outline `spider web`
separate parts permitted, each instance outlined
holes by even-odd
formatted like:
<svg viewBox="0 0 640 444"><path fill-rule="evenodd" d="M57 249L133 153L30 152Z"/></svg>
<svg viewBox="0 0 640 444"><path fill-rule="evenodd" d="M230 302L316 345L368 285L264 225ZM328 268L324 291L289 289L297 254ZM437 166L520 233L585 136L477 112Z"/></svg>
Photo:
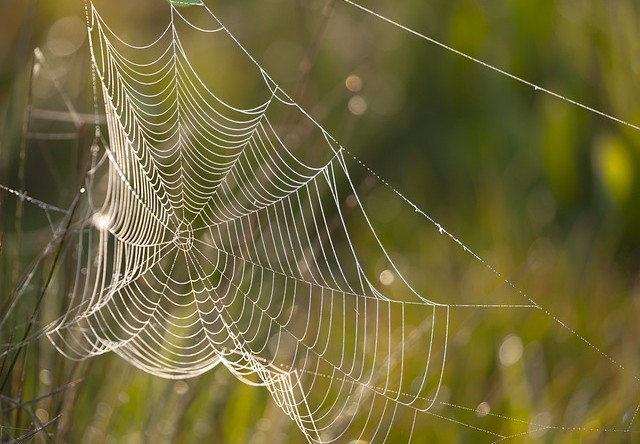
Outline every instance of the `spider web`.
<svg viewBox="0 0 640 444"><path fill-rule="evenodd" d="M108 140L97 125L90 170L82 194L69 214L69 224L78 234L78 269L67 313L44 330L57 349L73 360L113 351L144 371L167 378L191 378L222 364L243 382L266 387L277 405L296 423L310 442L341 442L350 438L382 443L395 427L405 432L407 442L421 441L411 433L417 420L448 422L477 432L478 437L496 441L545 429L571 429L497 414L492 418L527 425L526 431L505 436L456 416L433 411L434 404L447 404L439 395L448 360L451 312L458 307L545 309L515 289L467 247L394 189L390 190L420 217L426 217L447 242L457 244L509 291L517 293L523 303L503 302L475 304L444 303L438 296L413 287L387 249L359 196L358 186L353 177L354 157L281 89L212 12L202 3L185 9L169 4L170 20L152 43L133 45L113 32L92 2L87 3L87 18L96 92L103 100ZM226 42L246 57L263 83L264 101L251 107L239 107L221 98L214 82L189 59L191 33ZM311 127L301 148L289 141L285 119L294 112ZM380 284L378 277L382 272L394 278L393 292ZM449 404L458 413L476 412L475 408ZM33 201L45 211L62 211L56 207Z"/></svg>
<svg viewBox="0 0 640 444"><path fill-rule="evenodd" d="M86 235L98 248L86 264L86 277L67 316L47 333L64 355L78 359L112 350L148 373L171 378L190 378L221 364L243 381L267 387L276 403L296 422L311 442L342 440L344 433L374 440L385 436L399 407L425 412L435 402L445 361L449 307L429 301L405 282L372 230L368 237L404 286L403 299L390 298L377 288L362 263L359 248L352 240L352 227L369 224L349 175L343 150L320 126L312 157L288 148L274 124L280 107L297 107L259 67L270 94L264 103L246 110L225 103L204 83L190 64L181 35L181 27L196 27L180 10L171 5L171 21L154 43L136 47L117 38L91 3L89 11L92 55L104 102L108 132L106 187L100 199L91 189L91 200L103 202L89 217L94 228ZM410 368L403 365L417 331L402 329L408 309L423 319L420 332L423 345ZM211 16L211 26L196 30L228 38L232 36ZM353 424L356 412L382 416L362 424ZM348 195L357 199L352 208L343 208Z"/></svg>

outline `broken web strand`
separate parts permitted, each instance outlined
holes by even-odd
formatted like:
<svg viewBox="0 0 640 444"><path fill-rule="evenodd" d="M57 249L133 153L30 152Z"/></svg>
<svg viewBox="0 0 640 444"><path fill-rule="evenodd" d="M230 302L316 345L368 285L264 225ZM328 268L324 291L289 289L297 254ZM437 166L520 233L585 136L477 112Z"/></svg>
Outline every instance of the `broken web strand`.
<svg viewBox="0 0 640 444"><path fill-rule="evenodd" d="M6 192L17 196L20 200L36 206L44 211L50 226L52 233L56 233L56 229L54 223L51 217L51 212L63 214L67 214L69 212L66 210L58 207L47 203L32 197L28 195L27 191L19 191L9 187L0 184L0 188Z"/></svg>
<svg viewBox="0 0 640 444"><path fill-rule="evenodd" d="M456 240L458 239L453 238L453 240L460 244L465 250L466 252L467 250L467 248L459 241ZM453 236L447 233L451 238ZM440 228L440 226L436 224L437 227ZM414 206L416 209L417 211L417 207ZM284 93L280 91L283 95ZM425 217L429 217L427 216L425 214ZM432 223L436 223L434 222L432 221ZM121 178L123 177L121 176L120 176Z"/></svg>

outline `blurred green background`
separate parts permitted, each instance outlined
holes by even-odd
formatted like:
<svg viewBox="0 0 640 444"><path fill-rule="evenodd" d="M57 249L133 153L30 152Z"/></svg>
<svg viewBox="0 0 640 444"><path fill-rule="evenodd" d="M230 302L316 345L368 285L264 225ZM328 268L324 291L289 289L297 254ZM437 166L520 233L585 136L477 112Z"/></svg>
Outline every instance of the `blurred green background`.
<svg viewBox="0 0 640 444"><path fill-rule="evenodd" d="M640 398L637 385L640 318L640 253L640 132L534 90L389 25L339 0L246 0L205 2L274 79L344 146L538 303L619 363L623 370L546 318L531 320L530 312L464 313L457 321L447 382L453 396L466 385L462 397L470 409L494 395L499 412L529 421L550 410L553 424L571 424L577 430L518 437L536 442L637 442L638 436L585 429L625 429ZM33 442L153 442L298 443L304 439L293 423L270 402L267 391L243 385L221 368L193 380L174 382L148 376L111 354L77 365L62 359L45 340L25 347L10 373L6 358L0 375L9 381L2 390L2 440L21 435L64 412L48 429L52 437L36 434ZM371 1L366 6L448 45L538 85L635 124L640 124L640 4L631 0L613 2L570 0ZM56 206L67 209L79 185L79 167L89 147L93 106L82 0L0 2L0 183ZM3 192L1 202L0 305L6 309L12 290L52 233L44 211ZM121 1L97 3L124 37L145 39L162 29L166 11L165 0ZM478 291L477 276L447 266L447 251L396 251L417 281L426 279L419 270L442 268L435 286L443 295ZM430 242L434 226L391 215L402 214L399 199L391 193L366 200L369 210L416 245ZM470 427L430 427L428 415L419 424L420 442L472 442ZM220 69L224 98L250 104L256 89L241 73ZM0 332L2 348L21 337L36 298L29 295ZM501 365L498 353L512 333L523 339L525 350L521 367ZM65 111L70 103L86 121L79 128L49 110ZM18 410L9 400L33 400L60 387L64 389ZM465 358L455 357L456 344L463 348L471 336L475 345ZM31 76L34 48L45 57ZM510 426L497 422L486 427L508 435ZM203 61L216 51L203 42Z"/></svg>

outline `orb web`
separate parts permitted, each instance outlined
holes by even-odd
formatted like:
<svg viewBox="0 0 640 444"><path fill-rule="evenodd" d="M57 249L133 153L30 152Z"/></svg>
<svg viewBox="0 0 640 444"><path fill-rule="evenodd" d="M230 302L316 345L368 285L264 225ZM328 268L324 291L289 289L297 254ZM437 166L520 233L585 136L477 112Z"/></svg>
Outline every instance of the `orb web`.
<svg viewBox="0 0 640 444"><path fill-rule="evenodd" d="M170 5L170 20L155 42L138 46L128 44L112 31L93 4L89 4L89 33L95 72L104 104L109 140L103 147L107 158L104 190L91 190L93 201L102 203L93 213L86 237L95 237L96 249L87 251L86 276L67 316L46 333L62 353L77 360L111 350L151 374L172 378L191 378L221 364L247 383L266 386L281 409L293 419L311 442L343 440L346 435L380 440L389 429L399 408L427 412L437 395L446 355L448 307L424 298L405 281L372 229L368 237L404 286L402 300L385 295L374 275L362 263L359 243L352 241L353 228L369 225L361 203L345 208L346 197L357 196L342 148L318 125L311 155L289 147L277 119L287 108L302 112L259 66L255 66L268 92L265 102L246 109L225 102L206 84L191 63L181 35L195 26L175 5ZM197 31L236 42L218 20L202 6L196 6L210 19L207 27L198 22ZM424 320L416 331L402 329L407 305ZM414 366L403 367L407 355L413 355ZM420 342L419 353L412 353L408 345ZM371 420L363 422L359 419L364 411Z"/></svg>

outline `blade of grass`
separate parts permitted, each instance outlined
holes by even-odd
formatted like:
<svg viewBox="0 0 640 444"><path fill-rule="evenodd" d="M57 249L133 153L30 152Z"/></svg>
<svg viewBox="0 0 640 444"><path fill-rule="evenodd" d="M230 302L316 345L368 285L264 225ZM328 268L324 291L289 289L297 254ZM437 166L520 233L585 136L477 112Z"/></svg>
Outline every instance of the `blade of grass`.
<svg viewBox="0 0 640 444"><path fill-rule="evenodd" d="M51 397L61 393L83 382L85 378L80 378L82 379L77 379L55 389L47 393L31 399L24 401L19 402L5 395L0 394L0 399L2 399L15 404L15 406L10 409L22 408L24 406L32 404L37 402Z"/></svg>
<svg viewBox="0 0 640 444"><path fill-rule="evenodd" d="M43 431L49 426L58 420L62 415L58 415L47 422L41 425L41 426L14 440L9 442L9 444L17 444L25 442L33 438L34 436Z"/></svg>
<svg viewBox="0 0 640 444"><path fill-rule="evenodd" d="M25 342L29 336L29 334L41 307L47 289L53 277L59 259L60 259L64 244L68 234L73 218L73 216L80 200L81 193L77 192L68 215L64 230L61 236L61 239L56 249L52 264L29 321L25 330L21 344ZM24 347L19 347L16 352L0 387L0 391L3 390L12 373L20 354Z"/></svg>
<svg viewBox="0 0 640 444"><path fill-rule="evenodd" d="M26 102L24 105L23 120L21 134L21 139L19 155L18 176L19 189L24 190L26 183L25 172L27 136L29 129L33 84L33 75L36 61L33 55L30 58L29 69L27 76L27 91ZM12 282L17 282L20 274L20 256L22 237L22 220L24 209L24 200L19 198L16 202L15 231L16 241L14 249L14 260L12 278Z"/></svg>

